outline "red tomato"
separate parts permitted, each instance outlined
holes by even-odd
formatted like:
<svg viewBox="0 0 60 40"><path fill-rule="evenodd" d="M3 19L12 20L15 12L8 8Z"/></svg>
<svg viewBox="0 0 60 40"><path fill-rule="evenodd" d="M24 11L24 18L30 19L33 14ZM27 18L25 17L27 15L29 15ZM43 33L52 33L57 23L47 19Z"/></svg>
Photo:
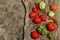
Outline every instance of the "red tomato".
<svg viewBox="0 0 60 40"><path fill-rule="evenodd" d="M53 11L57 9L55 8L57 8L55 4L53 4L52 3L51 8Z"/></svg>
<svg viewBox="0 0 60 40"><path fill-rule="evenodd" d="M43 20L41 21L46 21L46 16L47 15L43 14L39 17Z"/></svg>
<svg viewBox="0 0 60 40"><path fill-rule="evenodd" d="M36 12L31 12L29 15L30 18L35 18L37 16Z"/></svg>
<svg viewBox="0 0 60 40"><path fill-rule="evenodd" d="M38 8L36 7L34 7L33 10L34 12L38 12Z"/></svg>
<svg viewBox="0 0 60 40"><path fill-rule="evenodd" d="M39 35L37 31L33 31L31 34L31 37L35 39L39 38Z"/></svg>
<svg viewBox="0 0 60 40"><path fill-rule="evenodd" d="M41 18L38 17L34 19L34 23L39 24L37 23L41 23Z"/></svg>
<svg viewBox="0 0 60 40"><path fill-rule="evenodd" d="M37 2L35 5L38 10L40 10L39 5Z"/></svg>
<svg viewBox="0 0 60 40"><path fill-rule="evenodd" d="M47 29L50 31L54 31L55 29L55 25L51 23L48 23L47 25Z"/></svg>
<svg viewBox="0 0 60 40"><path fill-rule="evenodd" d="M50 19L53 20L56 24L57 22L58 21L54 18L49 18L50 21Z"/></svg>

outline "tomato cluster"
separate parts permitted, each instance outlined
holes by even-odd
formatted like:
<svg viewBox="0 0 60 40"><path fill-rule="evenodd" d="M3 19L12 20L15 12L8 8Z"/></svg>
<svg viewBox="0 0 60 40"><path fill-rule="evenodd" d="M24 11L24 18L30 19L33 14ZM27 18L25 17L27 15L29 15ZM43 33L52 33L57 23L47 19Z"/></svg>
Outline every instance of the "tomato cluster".
<svg viewBox="0 0 60 40"><path fill-rule="evenodd" d="M49 18L47 18L47 15L43 13L43 14L41 14L40 16L37 15L38 12L37 12L42 10L45 9L45 7L46 6L44 2L42 2L39 4L37 3L34 8L32 8L33 11L29 14L29 17L33 19L33 21L35 24L40 24L41 22L46 22L46 20L52 20L54 23L57 23L57 20L55 18L52 17L54 16L54 12L53 11L56 10L57 7L56 6L55 4L53 4L50 6L50 8L52 11L51 11L48 13L50 17ZM48 32L47 32L48 29L49 31L54 31L56 29L56 26L52 22L50 22L45 25L47 26L47 29L45 27L42 27L42 26L40 28L37 29L40 30L37 32L37 31L34 31L31 33L32 38L37 39L39 36L38 32L40 32L41 33L42 32L43 35L44 33L47 34ZM44 4L43 6L42 4ZM43 30L42 30L43 29ZM43 31L43 32L42 32ZM46 32L47 32L47 33Z"/></svg>
<svg viewBox="0 0 60 40"><path fill-rule="evenodd" d="M34 11L30 13L29 16L29 17L33 19L34 23L37 24L41 23L41 21L46 21L46 14L42 14L38 17L37 18L37 13L40 9L39 10L38 4L35 5L37 6L32 9Z"/></svg>

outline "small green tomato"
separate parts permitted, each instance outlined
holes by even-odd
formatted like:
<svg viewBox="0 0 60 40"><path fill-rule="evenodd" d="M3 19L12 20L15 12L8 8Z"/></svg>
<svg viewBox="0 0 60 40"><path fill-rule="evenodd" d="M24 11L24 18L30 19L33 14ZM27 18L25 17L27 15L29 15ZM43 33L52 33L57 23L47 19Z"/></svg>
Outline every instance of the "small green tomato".
<svg viewBox="0 0 60 40"><path fill-rule="evenodd" d="M52 17L56 14L52 11L50 11L48 14L49 17Z"/></svg>
<svg viewBox="0 0 60 40"><path fill-rule="evenodd" d="M46 36L51 40L53 40L55 36L53 33L50 33Z"/></svg>
<svg viewBox="0 0 60 40"><path fill-rule="evenodd" d="M41 1L39 4L39 8L41 9L45 9L46 5L44 1Z"/></svg>
<svg viewBox="0 0 60 40"><path fill-rule="evenodd" d="M45 27L46 26L42 26L42 25L37 29L40 34L45 35L49 32L48 31Z"/></svg>

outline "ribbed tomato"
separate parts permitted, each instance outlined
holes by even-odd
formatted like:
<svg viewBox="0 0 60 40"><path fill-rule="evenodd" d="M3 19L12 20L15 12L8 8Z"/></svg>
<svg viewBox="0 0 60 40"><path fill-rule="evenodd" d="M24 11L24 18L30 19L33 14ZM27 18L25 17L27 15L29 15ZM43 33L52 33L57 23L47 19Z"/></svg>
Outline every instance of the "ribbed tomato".
<svg viewBox="0 0 60 40"><path fill-rule="evenodd" d="M40 15L40 18L43 20L41 21L46 21L46 16L47 15L44 14Z"/></svg>
<svg viewBox="0 0 60 40"><path fill-rule="evenodd" d="M54 31L55 29L55 25L52 23L48 23L47 25L47 29L50 31Z"/></svg>

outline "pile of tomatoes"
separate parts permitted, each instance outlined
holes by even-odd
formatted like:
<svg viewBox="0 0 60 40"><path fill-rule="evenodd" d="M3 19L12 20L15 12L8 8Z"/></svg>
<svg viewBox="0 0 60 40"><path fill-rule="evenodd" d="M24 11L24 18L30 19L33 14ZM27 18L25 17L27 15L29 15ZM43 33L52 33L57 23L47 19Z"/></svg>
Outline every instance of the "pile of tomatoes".
<svg viewBox="0 0 60 40"><path fill-rule="evenodd" d="M54 4L53 3L50 7L51 10L48 14L47 16L45 13L43 13L40 15L39 16L37 15L38 11L44 11L42 10L46 9L46 7L45 2L41 2L38 4L39 3L35 4L35 6L36 7L32 8L32 11L29 15L30 18L34 20L32 21L36 24L39 24L43 22L46 22L46 20L52 20L54 22L52 23L52 22L48 22L45 27L48 31L54 31L56 28L55 24L53 24L53 23L57 23L57 20L54 18L52 17L55 15L54 11L56 10L57 6ZM32 31L31 33L31 37L35 39L39 38L39 31ZM48 15L48 19L47 17ZM42 6L41 7L41 5L42 5Z"/></svg>

